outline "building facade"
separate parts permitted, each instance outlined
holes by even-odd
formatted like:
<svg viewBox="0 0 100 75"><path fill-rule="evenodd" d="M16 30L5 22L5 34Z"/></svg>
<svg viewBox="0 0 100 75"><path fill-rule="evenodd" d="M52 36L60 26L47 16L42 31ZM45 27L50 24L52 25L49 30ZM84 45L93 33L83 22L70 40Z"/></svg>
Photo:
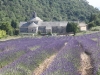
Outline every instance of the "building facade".
<svg viewBox="0 0 100 75"><path fill-rule="evenodd" d="M79 27L81 31L86 31L87 27L86 29L86 24L84 23L80 23L77 21L66 21L52 22L43 22L43 20L36 16L38 15L34 12L34 13L31 19L27 22L20 22L19 29L20 27L20 33L34 33L32 34L40 32L41 34L54 33L61 34L65 34L66 32L66 27L68 23L69 22L73 22L78 23Z"/></svg>

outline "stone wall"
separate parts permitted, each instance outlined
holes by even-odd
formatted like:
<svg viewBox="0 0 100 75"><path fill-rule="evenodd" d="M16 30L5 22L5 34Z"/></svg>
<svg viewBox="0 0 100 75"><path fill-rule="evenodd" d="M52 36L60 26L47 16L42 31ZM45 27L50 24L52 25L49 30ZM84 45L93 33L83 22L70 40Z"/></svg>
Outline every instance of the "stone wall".
<svg viewBox="0 0 100 75"><path fill-rule="evenodd" d="M25 33L29 32L28 31L28 28L20 28L20 32Z"/></svg>
<svg viewBox="0 0 100 75"><path fill-rule="evenodd" d="M33 28L28 28L28 33L36 33L36 27L31 27Z"/></svg>
<svg viewBox="0 0 100 75"><path fill-rule="evenodd" d="M46 26L39 26L38 29L38 31L42 33L46 33Z"/></svg>
<svg viewBox="0 0 100 75"><path fill-rule="evenodd" d="M65 33L66 31L66 27L64 26L53 26L52 29L52 33Z"/></svg>

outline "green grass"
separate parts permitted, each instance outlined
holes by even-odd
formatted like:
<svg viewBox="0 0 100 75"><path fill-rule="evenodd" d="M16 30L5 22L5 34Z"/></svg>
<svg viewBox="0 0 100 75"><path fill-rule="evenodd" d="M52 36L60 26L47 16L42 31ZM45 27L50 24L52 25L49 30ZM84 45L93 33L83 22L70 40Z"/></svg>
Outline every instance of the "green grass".
<svg viewBox="0 0 100 75"><path fill-rule="evenodd" d="M97 26L92 28L91 27L91 31L100 31L100 26Z"/></svg>
<svg viewBox="0 0 100 75"><path fill-rule="evenodd" d="M21 36L8 36L4 38L1 38L0 41L7 41L8 40L21 38Z"/></svg>
<svg viewBox="0 0 100 75"><path fill-rule="evenodd" d="M76 36L80 36L86 34L90 34L98 32L100 32L100 31L82 31L84 32L80 32L76 34Z"/></svg>

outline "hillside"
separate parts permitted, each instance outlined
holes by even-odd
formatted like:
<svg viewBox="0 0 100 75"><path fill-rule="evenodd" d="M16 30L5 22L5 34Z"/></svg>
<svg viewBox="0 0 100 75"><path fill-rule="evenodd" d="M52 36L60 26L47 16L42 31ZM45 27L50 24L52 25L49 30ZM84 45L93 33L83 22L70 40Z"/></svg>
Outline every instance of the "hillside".
<svg viewBox="0 0 100 75"><path fill-rule="evenodd" d="M89 19L91 13L99 13L99 10L95 8L92 6L90 6L86 0L8 0L10 1L6 0L0 0L0 21L9 21L9 23L12 19L18 21L23 21L27 20L25 21L29 20L32 15L32 12L35 11L36 11L39 17L46 21L53 21L57 20L55 21L70 20L75 20L79 19L81 20L85 20L85 21Z"/></svg>

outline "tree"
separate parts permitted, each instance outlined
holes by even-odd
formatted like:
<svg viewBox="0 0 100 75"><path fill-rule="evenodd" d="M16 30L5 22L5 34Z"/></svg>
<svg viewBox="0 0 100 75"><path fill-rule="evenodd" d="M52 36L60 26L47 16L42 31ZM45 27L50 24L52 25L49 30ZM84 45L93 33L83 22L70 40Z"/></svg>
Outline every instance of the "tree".
<svg viewBox="0 0 100 75"><path fill-rule="evenodd" d="M98 18L95 22L96 25L99 26L100 26L100 18Z"/></svg>
<svg viewBox="0 0 100 75"><path fill-rule="evenodd" d="M72 32L74 33L74 36L78 30L78 24L76 23L71 22L73 23L68 23L66 27L66 31L67 33Z"/></svg>
<svg viewBox="0 0 100 75"><path fill-rule="evenodd" d="M96 26L96 23L95 25L94 21L90 22L88 25L88 29L92 29L91 28Z"/></svg>
<svg viewBox="0 0 100 75"><path fill-rule="evenodd" d="M8 0L0 0L0 21L6 21L4 22L9 21L9 22L13 20L13 19L16 20L18 21L16 22L27 20L25 21L29 20L32 12L35 11L38 13L39 17L43 19L44 20L50 21L51 20L57 20L57 21L61 20L59 21L64 20L74 20L78 18L79 19L84 20L86 20L84 19L89 20L89 15L90 17L91 13L99 13L99 10L94 8L94 7L88 4L89 3L85 1L87 0L62 0L64 1L58 0L15 0L17 1L13 0L9 0L9 2L6 1ZM60 19L59 17L60 14ZM17 8L19 9L16 9ZM49 14L46 14L47 13Z"/></svg>
<svg viewBox="0 0 100 75"><path fill-rule="evenodd" d="M11 26L15 29L18 28L16 21L12 20L11 22Z"/></svg>
<svg viewBox="0 0 100 75"><path fill-rule="evenodd" d="M5 30L8 35L13 35L13 29L9 23L7 22L1 22L0 24L0 28L1 30Z"/></svg>
<svg viewBox="0 0 100 75"><path fill-rule="evenodd" d="M19 29L15 29L14 31L14 35L19 35Z"/></svg>
<svg viewBox="0 0 100 75"><path fill-rule="evenodd" d="M98 16L97 18L97 14L92 14L92 12L89 20L89 22L91 22L97 20Z"/></svg>

